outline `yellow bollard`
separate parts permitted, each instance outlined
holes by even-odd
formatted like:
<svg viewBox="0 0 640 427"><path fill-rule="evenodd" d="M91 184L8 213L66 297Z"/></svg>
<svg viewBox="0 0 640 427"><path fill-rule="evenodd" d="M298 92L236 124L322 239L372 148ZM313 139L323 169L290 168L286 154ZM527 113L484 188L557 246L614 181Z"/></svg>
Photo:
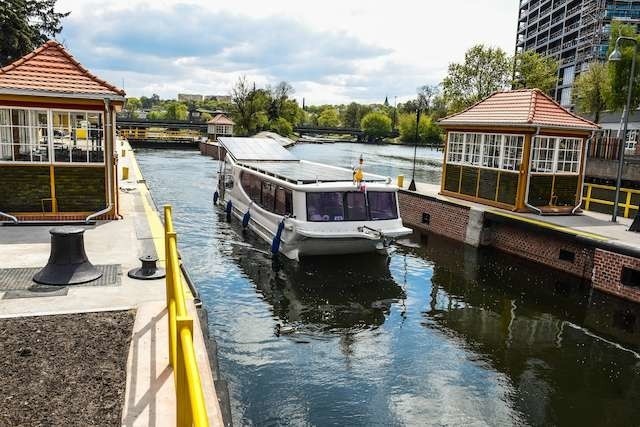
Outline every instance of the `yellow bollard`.
<svg viewBox="0 0 640 427"><path fill-rule="evenodd" d="M122 170L122 180L128 180L129 178L129 168L127 167L123 167Z"/></svg>
<svg viewBox="0 0 640 427"><path fill-rule="evenodd" d="M397 185L400 189L401 188L403 187L404 179L404 175L398 175L397 178Z"/></svg>

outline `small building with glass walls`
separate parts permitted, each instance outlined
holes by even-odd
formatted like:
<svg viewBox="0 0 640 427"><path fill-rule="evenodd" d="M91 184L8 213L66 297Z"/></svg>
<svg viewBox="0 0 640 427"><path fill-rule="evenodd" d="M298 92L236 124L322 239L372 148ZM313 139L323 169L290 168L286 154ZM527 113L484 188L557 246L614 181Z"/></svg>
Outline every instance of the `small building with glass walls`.
<svg viewBox="0 0 640 427"><path fill-rule="evenodd" d="M451 115L439 121L446 133L441 194L515 211L531 211L543 214L572 214L580 207L583 181L586 143L599 126L568 111L538 89L525 89L511 91L497 92L460 113Z"/></svg>
<svg viewBox="0 0 640 427"><path fill-rule="evenodd" d="M115 146L115 113L121 109L124 102L124 91L94 76L80 64L57 41L49 41L27 55L0 69L0 183L0 222L12 217L21 220L82 220L91 215L105 219L116 219L118 209Z"/></svg>

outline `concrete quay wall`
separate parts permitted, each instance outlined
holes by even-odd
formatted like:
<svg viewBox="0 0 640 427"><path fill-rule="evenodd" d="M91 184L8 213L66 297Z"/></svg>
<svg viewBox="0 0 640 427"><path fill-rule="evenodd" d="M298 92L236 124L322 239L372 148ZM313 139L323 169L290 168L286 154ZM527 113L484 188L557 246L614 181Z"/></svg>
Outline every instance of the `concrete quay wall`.
<svg viewBox="0 0 640 427"><path fill-rule="evenodd" d="M400 190L399 195L400 212L405 224L415 229L435 233L476 247L488 246L573 275L591 281L594 288L640 304L640 288L628 277L635 276L636 284L640 273L640 250L593 239L569 228L543 226L543 221L523 220L505 211L504 215L495 210L483 210L463 201L459 202L435 195Z"/></svg>

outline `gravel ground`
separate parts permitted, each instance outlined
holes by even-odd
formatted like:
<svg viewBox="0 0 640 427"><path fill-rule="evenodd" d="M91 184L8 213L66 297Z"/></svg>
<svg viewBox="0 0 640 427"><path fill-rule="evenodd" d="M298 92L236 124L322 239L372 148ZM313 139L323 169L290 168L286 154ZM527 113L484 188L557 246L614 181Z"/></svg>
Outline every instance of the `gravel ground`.
<svg viewBox="0 0 640 427"><path fill-rule="evenodd" d="M134 311L109 312L0 319L0 426L115 426L120 424L126 381L126 364L134 320Z"/></svg>

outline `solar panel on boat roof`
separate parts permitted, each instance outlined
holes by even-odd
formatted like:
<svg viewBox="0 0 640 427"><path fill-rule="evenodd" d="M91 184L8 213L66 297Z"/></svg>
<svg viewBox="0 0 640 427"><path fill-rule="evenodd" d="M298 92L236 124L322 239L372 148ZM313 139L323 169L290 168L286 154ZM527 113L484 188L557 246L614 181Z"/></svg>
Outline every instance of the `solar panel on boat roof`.
<svg viewBox="0 0 640 427"><path fill-rule="evenodd" d="M326 182L349 181L353 180L353 173L351 170L333 167L325 165L301 161L293 162L268 162L242 162L241 164L255 170L293 182L312 183L317 181ZM364 180L369 182L378 181L384 181L388 178L378 175L364 173Z"/></svg>
<svg viewBox="0 0 640 427"><path fill-rule="evenodd" d="M234 159L239 160L266 161L271 161L275 160L282 161L290 161L297 160L289 151L282 147L280 143L274 140L267 138L253 138L231 137L222 137L218 139L221 144Z"/></svg>

